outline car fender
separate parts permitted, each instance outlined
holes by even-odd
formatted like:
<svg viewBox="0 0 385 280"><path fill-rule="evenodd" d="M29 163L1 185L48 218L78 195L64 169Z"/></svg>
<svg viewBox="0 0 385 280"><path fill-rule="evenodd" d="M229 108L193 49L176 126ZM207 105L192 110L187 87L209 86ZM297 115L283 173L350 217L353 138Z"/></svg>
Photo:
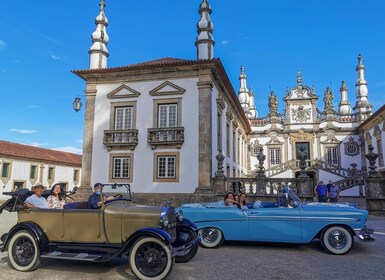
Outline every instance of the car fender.
<svg viewBox="0 0 385 280"><path fill-rule="evenodd" d="M9 241L12 237L13 235L22 230L25 230L31 232L37 244L39 245L40 251L44 250L48 245L49 241L45 233L44 232L36 223L32 222L21 222L12 227L10 231L8 233L5 239L2 250L1 251L3 252L7 250Z"/></svg>
<svg viewBox="0 0 385 280"><path fill-rule="evenodd" d="M195 231L197 230L197 226L190 220L186 218L183 218L181 222L179 224L178 222L178 227L183 230L186 230L191 228L192 229Z"/></svg>
<svg viewBox="0 0 385 280"><path fill-rule="evenodd" d="M137 240L142 237L153 237L162 240L166 245L170 245L171 243L171 237L168 233L161 229L155 228L143 228L135 232L124 241L121 247L117 252L105 259L104 258L102 262L110 260L118 256L121 256L129 253L130 249L135 242Z"/></svg>

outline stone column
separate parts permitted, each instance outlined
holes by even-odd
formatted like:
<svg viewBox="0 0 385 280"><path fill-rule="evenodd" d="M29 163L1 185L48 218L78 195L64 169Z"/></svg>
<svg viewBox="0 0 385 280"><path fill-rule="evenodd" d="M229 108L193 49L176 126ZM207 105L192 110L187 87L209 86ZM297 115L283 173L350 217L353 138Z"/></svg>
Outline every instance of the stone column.
<svg viewBox="0 0 385 280"><path fill-rule="evenodd" d="M91 187L91 181L93 144L94 121L95 111L95 104L96 92L97 92L96 88L96 84L92 83L88 83L85 91L86 95L84 125L83 151L82 158L81 188L82 187L88 188L89 191Z"/></svg>
<svg viewBox="0 0 385 280"><path fill-rule="evenodd" d="M199 99L198 97L199 103L199 183L198 187L210 186L210 181L212 172L212 92L213 84L211 80L211 69L201 69L199 75L198 89Z"/></svg>

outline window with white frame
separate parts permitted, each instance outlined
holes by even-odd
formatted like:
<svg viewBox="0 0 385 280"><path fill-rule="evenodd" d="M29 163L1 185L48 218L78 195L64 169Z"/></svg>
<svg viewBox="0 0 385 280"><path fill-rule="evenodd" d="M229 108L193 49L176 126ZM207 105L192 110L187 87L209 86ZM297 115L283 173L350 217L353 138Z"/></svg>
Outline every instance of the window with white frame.
<svg viewBox="0 0 385 280"><path fill-rule="evenodd" d="M178 114L177 109L178 108L177 104L159 104L158 107L158 128L178 127L177 126L178 123L177 118Z"/></svg>
<svg viewBox="0 0 385 280"><path fill-rule="evenodd" d="M154 182L179 182L179 175L180 169L179 162L180 152L154 152L153 179Z"/></svg>
<svg viewBox="0 0 385 280"><path fill-rule="evenodd" d="M126 179L130 178L130 172L131 158L129 157L123 157L125 156L120 157L116 156L117 157L113 157L113 171L112 178L115 179Z"/></svg>
<svg viewBox="0 0 385 280"><path fill-rule="evenodd" d="M157 160L157 178L175 178L176 176L176 156L159 156Z"/></svg>
<svg viewBox="0 0 385 280"><path fill-rule="evenodd" d="M270 165L277 165L281 163L280 150L280 148L271 148L269 149L270 161Z"/></svg>
<svg viewBox="0 0 385 280"><path fill-rule="evenodd" d="M326 162L329 164L335 165L339 165L339 151L338 147L327 147L326 150Z"/></svg>
<svg viewBox="0 0 385 280"><path fill-rule="evenodd" d="M115 120L114 129L117 130L121 130L132 129L133 127L133 107L131 106L127 107L116 107L115 110Z"/></svg>

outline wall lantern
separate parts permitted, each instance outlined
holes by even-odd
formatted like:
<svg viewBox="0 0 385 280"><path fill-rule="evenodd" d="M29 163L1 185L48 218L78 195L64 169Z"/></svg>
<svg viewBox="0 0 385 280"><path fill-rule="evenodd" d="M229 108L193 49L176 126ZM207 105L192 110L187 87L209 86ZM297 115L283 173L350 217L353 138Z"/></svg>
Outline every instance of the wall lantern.
<svg viewBox="0 0 385 280"><path fill-rule="evenodd" d="M81 108L82 104L81 99L80 97L76 97L73 103L72 104L75 111L76 112L78 112Z"/></svg>

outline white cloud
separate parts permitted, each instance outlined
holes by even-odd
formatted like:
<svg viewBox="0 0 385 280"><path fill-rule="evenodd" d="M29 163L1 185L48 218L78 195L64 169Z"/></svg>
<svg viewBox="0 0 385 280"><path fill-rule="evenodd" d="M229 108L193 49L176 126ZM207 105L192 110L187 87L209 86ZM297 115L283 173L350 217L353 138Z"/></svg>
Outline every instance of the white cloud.
<svg viewBox="0 0 385 280"><path fill-rule="evenodd" d="M37 130L20 129L19 129L11 129L8 131L22 134L34 134L38 132Z"/></svg>
<svg viewBox="0 0 385 280"><path fill-rule="evenodd" d="M222 43L222 45L228 44L229 42L230 41L224 40L220 43Z"/></svg>
<svg viewBox="0 0 385 280"><path fill-rule="evenodd" d="M6 43L2 40L0 40L0 50L3 49L5 49L6 45Z"/></svg>
<svg viewBox="0 0 385 280"><path fill-rule="evenodd" d="M33 146L36 147L41 147L50 145L47 143L45 143L31 142L27 142L29 143L25 143L25 145Z"/></svg>
<svg viewBox="0 0 385 280"><path fill-rule="evenodd" d="M72 146L66 146L62 147L54 148L53 150L61 151L66 152L78 154L82 154L82 149L77 148Z"/></svg>
<svg viewBox="0 0 385 280"><path fill-rule="evenodd" d="M81 143L83 143L83 140L82 139L78 139L77 141L76 139L76 142Z"/></svg>
<svg viewBox="0 0 385 280"><path fill-rule="evenodd" d="M53 54L52 53L51 58L54 60L61 60L61 57Z"/></svg>

